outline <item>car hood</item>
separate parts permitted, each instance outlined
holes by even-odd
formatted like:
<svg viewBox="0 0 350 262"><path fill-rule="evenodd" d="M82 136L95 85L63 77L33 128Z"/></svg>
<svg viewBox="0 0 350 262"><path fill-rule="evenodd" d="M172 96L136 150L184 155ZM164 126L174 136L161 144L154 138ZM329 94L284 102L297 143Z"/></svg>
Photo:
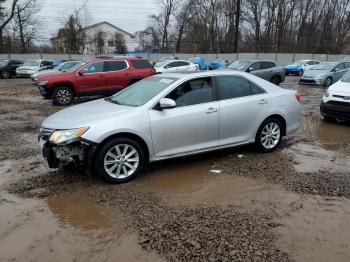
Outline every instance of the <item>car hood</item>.
<svg viewBox="0 0 350 262"><path fill-rule="evenodd" d="M350 95L350 83L346 82L344 82L340 80L341 81L339 81L335 83L331 86L329 87L329 91L333 93L334 92L341 95Z"/></svg>
<svg viewBox="0 0 350 262"><path fill-rule="evenodd" d="M316 76L322 74L328 74L329 72L329 70L315 70L309 69L311 70L306 70L303 75L303 76L310 77Z"/></svg>
<svg viewBox="0 0 350 262"><path fill-rule="evenodd" d="M88 102L78 105L70 107L66 109L60 111L46 118L42 124L42 127L46 128L55 129L69 129L90 126L94 124L101 120L106 121L106 118L111 118L115 119L116 117L134 109L134 107L124 106L115 104L104 99L100 99L94 101Z"/></svg>

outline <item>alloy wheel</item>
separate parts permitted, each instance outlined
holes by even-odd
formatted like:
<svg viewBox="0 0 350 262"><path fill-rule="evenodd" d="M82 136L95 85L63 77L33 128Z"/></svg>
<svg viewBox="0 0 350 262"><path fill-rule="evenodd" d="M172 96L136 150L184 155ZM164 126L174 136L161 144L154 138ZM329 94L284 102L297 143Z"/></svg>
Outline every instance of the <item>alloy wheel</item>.
<svg viewBox="0 0 350 262"><path fill-rule="evenodd" d="M127 144L118 144L109 149L105 155L104 160L104 169L108 175L114 178L123 179L128 177L134 174L137 169L139 165L140 160L138 151L131 145Z"/></svg>
<svg viewBox="0 0 350 262"><path fill-rule="evenodd" d="M2 78L4 79L8 79L10 77L9 72L5 71L3 71L1 75Z"/></svg>
<svg viewBox="0 0 350 262"><path fill-rule="evenodd" d="M66 104L70 102L72 98L72 94L67 90L59 90L56 95L57 101L61 104Z"/></svg>
<svg viewBox="0 0 350 262"><path fill-rule="evenodd" d="M281 130L279 125L275 122L268 122L264 127L261 133L261 142L263 146L267 149L272 149L278 145L280 138L281 134Z"/></svg>

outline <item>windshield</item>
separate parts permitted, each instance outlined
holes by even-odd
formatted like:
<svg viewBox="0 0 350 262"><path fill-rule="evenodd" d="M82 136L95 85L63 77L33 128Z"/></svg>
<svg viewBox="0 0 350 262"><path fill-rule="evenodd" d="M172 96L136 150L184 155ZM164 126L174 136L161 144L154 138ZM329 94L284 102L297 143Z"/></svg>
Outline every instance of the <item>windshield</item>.
<svg viewBox="0 0 350 262"><path fill-rule="evenodd" d="M298 60L293 63L295 65L303 65L308 62L306 61L308 60Z"/></svg>
<svg viewBox="0 0 350 262"><path fill-rule="evenodd" d="M348 73L340 80L343 82L350 83L350 73Z"/></svg>
<svg viewBox="0 0 350 262"><path fill-rule="evenodd" d="M76 70L82 66L86 64L82 62L79 63L69 69L64 69L65 72L72 72Z"/></svg>
<svg viewBox="0 0 350 262"><path fill-rule="evenodd" d="M164 61L162 62L158 62L153 66L156 68L162 67L169 63L168 61Z"/></svg>
<svg viewBox="0 0 350 262"><path fill-rule="evenodd" d="M111 97L110 100L111 101L118 104L130 106L140 106L146 103L157 95L166 88L172 83L179 78L155 76L153 76L142 80L135 83Z"/></svg>
<svg viewBox="0 0 350 262"><path fill-rule="evenodd" d="M0 67L3 67L7 65L8 64L8 60L0 60Z"/></svg>
<svg viewBox="0 0 350 262"><path fill-rule="evenodd" d="M311 68L310 70L330 70L337 64L333 63L322 63L317 65L316 65Z"/></svg>
<svg viewBox="0 0 350 262"><path fill-rule="evenodd" d="M250 61L242 61L238 60L228 66L229 69L233 69L242 70L246 69L251 63Z"/></svg>
<svg viewBox="0 0 350 262"><path fill-rule="evenodd" d="M33 60L28 60L24 62L23 65L24 66L30 66L37 67L41 64L37 61Z"/></svg>

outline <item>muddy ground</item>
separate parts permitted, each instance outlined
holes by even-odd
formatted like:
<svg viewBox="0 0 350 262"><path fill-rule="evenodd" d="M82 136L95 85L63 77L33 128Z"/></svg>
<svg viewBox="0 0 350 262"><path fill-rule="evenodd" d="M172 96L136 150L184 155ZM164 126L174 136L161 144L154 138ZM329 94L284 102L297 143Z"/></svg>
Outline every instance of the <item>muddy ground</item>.
<svg viewBox="0 0 350 262"><path fill-rule="evenodd" d="M302 87L297 85L298 77L288 77L283 86L306 93L302 103L303 127L295 134L284 139L282 146L272 154L259 154L250 146L216 152L193 157L161 162L150 165L141 176L128 184L118 185L107 185L97 177L73 170L66 171L50 170L44 162L38 149L36 137L41 121L47 116L61 109L40 98L37 87L24 79L0 80L0 261L230 261L350 261L350 125L346 123L327 123L321 120L318 106L324 90L319 87ZM209 170L222 170L218 175Z"/></svg>

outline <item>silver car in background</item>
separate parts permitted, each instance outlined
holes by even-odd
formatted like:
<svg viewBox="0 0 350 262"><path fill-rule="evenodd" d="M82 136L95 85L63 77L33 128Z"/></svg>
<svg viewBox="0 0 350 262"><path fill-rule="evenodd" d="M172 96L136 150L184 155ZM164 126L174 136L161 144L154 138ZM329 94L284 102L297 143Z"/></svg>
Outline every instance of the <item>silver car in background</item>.
<svg viewBox="0 0 350 262"><path fill-rule="evenodd" d="M275 62L271 61L261 60L236 60L235 62L231 64L227 67L228 69L244 71L260 77L277 85L285 81L285 71L283 67L278 67Z"/></svg>
<svg viewBox="0 0 350 262"><path fill-rule="evenodd" d="M263 152L270 152L276 149L284 136L298 129L300 124L300 113L299 96L295 91L283 89L269 82L250 74L238 71L216 71L193 73L173 73L157 75L139 81L111 97L90 102L71 107L56 113L46 119L42 124L39 135L39 141L51 169L63 166L71 162L93 168L101 177L110 182L119 183L131 180L139 173L147 162L195 154L225 148L255 143L258 149Z"/></svg>
<svg viewBox="0 0 350 262"><path fill-rule="evenodd" d="M350 67L350 61L348 62L324 62L314 66L309 69L305 71L298 84L315 85L320 85L328 87L340 79L349 71Z"/></svg>

